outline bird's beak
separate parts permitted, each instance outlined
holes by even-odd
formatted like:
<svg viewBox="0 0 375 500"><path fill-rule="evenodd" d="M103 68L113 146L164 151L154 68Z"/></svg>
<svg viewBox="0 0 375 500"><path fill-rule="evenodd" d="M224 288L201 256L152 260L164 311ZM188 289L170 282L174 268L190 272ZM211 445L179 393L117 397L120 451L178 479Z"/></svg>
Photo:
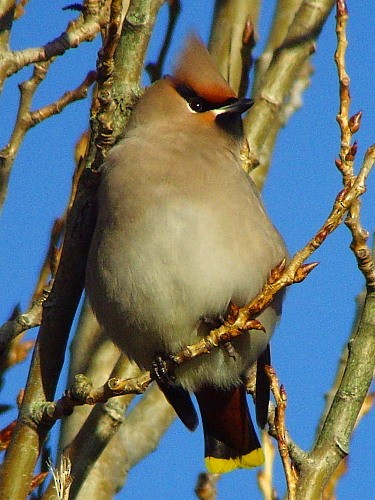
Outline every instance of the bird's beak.
<svg viewBox="0 0 375 500"><path fill-rule="evenodd" d="M219 115L228 113L232 113L241 114L247 111L254 103L255 102L251 99L247 98L242 98L244 99L237 99L235 100L231 103L223 106L214 110L218 116Z"/></svg>

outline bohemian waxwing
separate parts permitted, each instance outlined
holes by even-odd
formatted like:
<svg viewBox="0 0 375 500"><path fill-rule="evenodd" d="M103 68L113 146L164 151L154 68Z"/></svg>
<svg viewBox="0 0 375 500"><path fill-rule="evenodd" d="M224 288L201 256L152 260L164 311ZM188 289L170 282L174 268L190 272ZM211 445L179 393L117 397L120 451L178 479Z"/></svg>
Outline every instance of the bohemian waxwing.
<svg viewBox="0 0 375 500"><path fill-rule="evenodd" d="M138 102L124 135L108 156L102 168L102 178L98 196L98 219L90 251L87 270L87 292L98 321L121 350L141 367L150 370L159 355L166 357L197 341L225 316L230 302L242 307L260 291L272 269L286 257L287 252L281 237L268 218L256 187L241 167L240 150L244 140L241 116L252 104L251 99L239 99L215 66L207 50L198 38L190 36L172 74L150 86ZM221 346L176 368L175 378L157 382L187 427L193 431L199 422L188 392L193 392L197 398L204 429L206 466L212 473L222 473L236 468L259 466L264 458L247 406L244 376L251 365L258 360L258 378L265 388L258 383L257 422L264 426L268 404L269 390L262 368L268 361L268 344L281 309L281 297L277 298L258 318L267 332L252 330L231 341L231 350Z"/></svg>

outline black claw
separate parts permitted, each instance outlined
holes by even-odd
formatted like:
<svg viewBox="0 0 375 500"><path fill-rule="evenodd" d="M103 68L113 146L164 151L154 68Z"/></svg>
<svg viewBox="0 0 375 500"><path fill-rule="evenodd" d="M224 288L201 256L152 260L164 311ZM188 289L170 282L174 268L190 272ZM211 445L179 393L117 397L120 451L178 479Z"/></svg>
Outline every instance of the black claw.
<svg viewBox="0 0 375 500"><path fill-rule="evenodd" d="M159 386L168 386L174 383L175 377L171 369L171 365L172 361L169 357L165 355L159 354L154 359L152 363L151 378L157 382Z"/></svg>

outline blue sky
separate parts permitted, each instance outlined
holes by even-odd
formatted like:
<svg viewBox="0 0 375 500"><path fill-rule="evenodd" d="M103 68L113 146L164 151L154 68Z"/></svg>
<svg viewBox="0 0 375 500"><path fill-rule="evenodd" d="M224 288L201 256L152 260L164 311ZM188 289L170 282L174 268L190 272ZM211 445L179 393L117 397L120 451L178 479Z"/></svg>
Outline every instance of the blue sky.
<svg viewBox="0 0 375 500"><path fill-rule="evenodd" d="M275 334L272 346L273 363L288 395L287 426L294 440L304 449L309 449L324 402L324 395L330 388L342 347L348 339L355 309L355 299L364 284L349 248L350 236L346 227L340 227L313 257L321 263L305 282L290 289L285 302L283 318ZM59 117L54 117L29 132L16 160L0 224L0 284L1 322L5 322L16 302L26 309L48 242L49 229L55 217L63 212L70 189L74 144L87 126L89 100L69 106ZM341 185L341 179L333 164L339 148L339 131L335 119L338 106L336 69L333 60L335 45L334 17L331 15L318 42L313 61L315 71L311 85L303 97L304 105L279 136L272 163L272 168L263 196L269 213L286 240L291 253L302 247L324 220ZM176 498L193 499L196 476L203 468L203 443L201 429L192 434L179 422L175 422L155 452L131 472L126 489L116 497L149 500L156 498ZM348 71L351 78L352 112L363 110L362 127L356 138L359 144L358 160L362 160L365 149L374 142L375 86L374 4L372 0L349 1L350 20L349 24ZM341 482L338 492L338 499L374 498L375 439L372 432L375 427L375 411L361 422L352 439L348 473ZM26 16L15 24L11 46L15 50L45 43L60 34L75 13L60 10L66 3L58 0L46 8L43 0L35 0L26 7ZM98 42L70 51L56 62L34 101L34 109L54 100L67 90L76 87L95 64ZM186 33L193 29L207 42L214 1L185 0L165 69L167 73ZM255 471L238 471L224 476L219 483L219 500L262 498L254 483ZM17 84L30 76L32 69L26 68L7 82L1 100L0 148L5 145L13 126L18 99ZM12 404L27 375L29 360L7 373L1 402ZM373 174L368 183L368 192L363 196L363 225L372 233L375 226L375 182ZM166 22L166 11L164 7L153 36L147 60L155 61ZM261 15L260 36L256 56L266 40L266 29L276 2L265 0ZM280 462L277 458L275 484L280 495L286 491ZM13 411L0 418L1 428L17 414ZM64 391L64 378L58 389Z"/></svg>

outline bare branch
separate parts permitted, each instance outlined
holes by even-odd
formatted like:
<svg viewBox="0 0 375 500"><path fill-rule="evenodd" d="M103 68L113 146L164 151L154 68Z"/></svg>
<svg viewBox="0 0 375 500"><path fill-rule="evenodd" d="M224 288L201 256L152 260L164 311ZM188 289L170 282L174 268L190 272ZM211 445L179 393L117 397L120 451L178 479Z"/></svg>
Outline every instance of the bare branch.
<svg viewBox="0 0 375 500"><path fill-rule="evenodd" d="M355 141L352 145L352 137L359 130L362 116L361 111L350 117L350 106L351 102L350 91L350 79L346 71L346 65L345 56L348 43L346 35L346 27L348 19L348 12L344 1L337 1L337 20L336 24L337 44L337 49L334 57L337 68L339 83L339 111L336 119L340 128L340 146L339 159L336 164L343 177L343 182L344 186L350 186L354 178L354 162L357 150L357 145ZM369 233L361 226L360 217L360 201L358 200L351 206L345 222L352 234L352 241L350 246L357 260L358 266L365 278L368 292L375 291L375 264L370 250L366 243L369 237ZM375 144L367 150L364 161L365 168L370 168L375 161Z"/></svg>
<svg viewBox="0 0 375 500"><path fill-rule="evenodd" d="M82 83L75 89L67 92L56 101L38 110L31 112L30 110L33 97L39 85L43 81L47 74L51 61L36 65L31 79L20 84L21 97L16 121L9 144L0 152L0 206L5 201L9 178L14 161L23 140L28 130L51 116L62 112L65 107L71 103L86 97L89 88L94 82L96 78L96 72L90 71Z"/></svg>
<svg viewBox="0 0 375 500"><path fill-rule="evenodd" d="M294 19L282 44L274 54L272 61L262 79L262 84L257 87L257 92L255 96L255 103L244 119L244 123L250 148L250 158L249 167L251 171L259 165L259 160L262 148L270 131L273 130L280 118L280 111L286 99L289 95L296 77L300 72L302 67L314 51L315 41L321 31L322 27L334 4L334 0L304 0Z"/></svg>
<svg viewBox="0 0 375 500"><path fill-rule="evenodd" d="M44 80L46 76L52 61L38 64L34 66L32 77L28 80L20 84L19 88L21 93L16 122L9 142L6 147L0 151L0 208L5 200L10 175L13 163L21 144L28 129L23 122L25 116L29 113L33 97L40 83Z"/></svg>
<svg viewBox="0 0 375 500"><path fill-rule="evenodd" d="M4 79L17 72L24 67L31 64L46 62L58 56L62 55L69 49L78 47L83 42L93 40L100 31L100 24L106 22L101 17L103 13L99 7L100 2L97 0L85 0L82 15L76 20L70 22L66 30L59 37L43 46L34 48L30 48L19 51L12 51L8 50L3 53L0 62L0 85L3 84Z"/></svg>
<svg viewBox="0 0 375 500"><path fill-rule="evenodd" d="M278 118L269 123L267 134L259 150L258 157L255 162L252 155L248 154L246 163L244 167L246 171L251 172L251 177L259 189L262 189L267 177L276 140L280 129L285 126L290 117L302 106L302 95L310 83L311 67L310 59L307 59L302 65L298 75L291 84L289 96L284 101L279 109ZM302 0L280 0L277 3L269 35L266 46L260 58L256 61L253 88L253 95L257 96L258 92L264 83L264 78L273 58L282 45L287 34L302 3ZM249 121L248 126L251 126Z"/></svg>
<svg viewBox="0 0 375 500"><path fill-rule="evenodd" d="M282 461L287 482L288 494L288 500L295 500L295 493L298 477L296 470L290 460L286 434L285 419L285 413L287 402L286 392L283 386L280 386L275 372L271 366L266 367L266 372L270 380L271 390L274 396L276 403L276 409L274 422L275 426L279 451Z"/></svg>
<svg viewBox="0 0 375 500"><path fill-rule="evenodd" d="M29 329L40 325L42 316L43 304L48 297L51 288L46 288L40 297L34 301L26 312L17 316L17 317L3 324L0 328L0 356L15 337Z"/></svg>
<svg viewBox="0 0 375 500"><path fill-rule="evenodd" d="M259 488L263 496L263 500L277 500L278 496L274 487L273 486L273 467L275 456L275 449L273 443L269 434L264 430L262 433L262 447L264 454L265 458L265 462L263 468L257 472L257 480Z"/></svg>
<svg viewBox="0 0 375 500"><path fill-rule="evenodd" d="M24 399L15 433L1 472L1 489L3 496L12 495L21 498L25 497L40 448L51 425L37 425L28 418L30 406L36 401L52 401L63 362L68 336L84 285L86 261L95 222L95 195L97 187L97 177L85 171L81 176L73 205L68 216L66 232L60 261L53 287L48 300L44 305L43 319L35 348ZM132 82L133 87L139 85L142 63L157 12L162 4L162 0L133 0L126 15L127 23L133 21L132 30L122 31L121 41L131 32L135 43L122 48L129 58L129 52L133 60L131 66L138 69L127 77L127 83ZM115 64L119 69L115 80L129 69L120 69L128 60L124 57L119 59L117 49L115 55ZM98 4L93 1L85 3L86 8ZM95 157L89 154L87 161L89 166ZM20 456L19 445L28 451ZM101 113L100 103L95 112ZM87 16L96 18L91 11ZM23 475L16 474L22 468ZM88 150L95 152L94 145ZM123 96L130 92L126 88ZM55 360L51 367L50 359ZM121 107L121 98L117 102ZM92 134L92 140L98 135ZM53 335L53 342L49 341ZM109 123L112 118L108 116Z"/></svg>
<svg viewBox="0 0 375 500"><path fill-rule="evenodd" d="M279 0L276 5L274 14L265 49L257 61L255 67L256 71L253 86L253 93L255 96L262 83L265 74L274 56L275 51L281 47L298 11L301 6L303 0Z"/></svg>
<svg viewBox="0 0 375 500"><path fill-rule="evenodd" d="M87 94L90 87L96 80L96 71L90 71L81 84L75 89L67 92L61 97L54 102L30 113L24 117L24 122L26 130L36 125L46 119L54 115L61 113L65 107L74 102L83 99L87 97Z"/></svg>
<svg viewBox="0 0 375 500"><path fill-rule="evenodd" d="M153 82L163 77L162 73L165 60L172 38L173 34L181 9L180 0L168 0L169 14L169 20L168 25L163 43L156 63L148 63L146 66L146 71L148 72L151 82Z"/></svg>
<svg viewBox="0 0 375 500"><path fill-rule="evenodd" d="M297 491L297 497L301 499L320 496L327 481L337 469L340 462L348 454L350 437L360 412L373 376L375 365L375 306L374 283L374 263L366 243L368 236L359 223L360 208L359 199L354 199L350 205L346 221L353 237L351 247L355 254L360 268L366 279L367 293L355 332L348 344L348 355L345 368L339 381L338 388L318 436L316 444L309 456L309 460L302 465L301 476ZM339 79L340 108L337 118L340 128L340 159L335 162L343 177L344 193L356 185L361 190L365 189L363 181L370 171L375 161L375 146L370 146L365 155L365 160L357 177L354 173L353 163L356 155L356 144L351 144L352 136L359 128L361 114L358 113L351 118L349 113L350 101L349 79L345 67L345 52L347 44L346 33L346 24L348 15L345 0L336 0L336 14L337 49L335 55Z"/></svg>
<svg viewBox="0 0 375 500"><path fill-rule="evenodd" d="M238 95L244 95L247 89L249 73L252 63L251 52L255 44L257 36L257 28L260 6L260 0L249 2L245 0L235 0L231 2L216 1L215 9L211 31L209 46L210 52L218 68L223 75Z"/></svg>
<svg viewBox="0 0 375 500"><path fill-rule="evenodd" d="M360 219L360 203L358 199L357 201L352 207L346 218L345 223L352 233L352 241L350 246L356 258L359 269L365 277L368 294L375 291L375 262L371 251L367 244L369 233L361 226ZM369 169L375 162L375 145L367 150L365 157L364 163Z"/></svg>

